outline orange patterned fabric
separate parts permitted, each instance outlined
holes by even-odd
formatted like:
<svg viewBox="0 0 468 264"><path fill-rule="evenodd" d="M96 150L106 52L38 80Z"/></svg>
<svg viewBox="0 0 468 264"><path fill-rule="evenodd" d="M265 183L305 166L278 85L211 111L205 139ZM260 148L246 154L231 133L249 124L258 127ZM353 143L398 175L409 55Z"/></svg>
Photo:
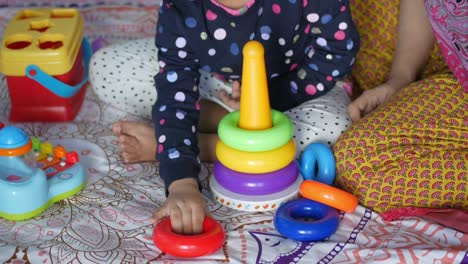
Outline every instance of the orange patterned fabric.
<svg viewBox="0 0 468 264"><path fill-rule="evenodd" d="M340 187L357 196L361 204L380 212L393 208L412 206L417 207L444 208L450 207L468 209L467 185L468 181L468 117L466 113L468 105L465 93L452 74L438 74L411 85L392 98L389 102L362 119L343 135L334 146L335 155L337 162L337 182Z"/></svg>
<svg viewBox="0 0 468 264"><path fill-rule="evenodd" d="M385 82L390 71L395 47L397 40L397 32L399 9L399 0L351 0L351 11L358 30L361 37L361 48L357 56L353 71L351 76L357 89L366 90L373 88ZM423 77L436 73L447 72L448 68L445 63L437 45L436 45L431 55L431 57L423 73Z"/></svg>

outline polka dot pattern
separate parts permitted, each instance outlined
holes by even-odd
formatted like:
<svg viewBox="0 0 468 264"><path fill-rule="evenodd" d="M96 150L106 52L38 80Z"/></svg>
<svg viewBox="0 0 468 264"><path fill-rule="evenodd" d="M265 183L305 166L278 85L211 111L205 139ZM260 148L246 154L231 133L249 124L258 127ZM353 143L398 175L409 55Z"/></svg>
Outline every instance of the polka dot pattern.
<svg viewBox="0 0 468 264"><path fill-rule="evenodd" d="M293 137L296 143L297 148L296 157L299 157L306 146L313 142L320 142L327 145L332 146L340 135L351 126L351 122L349 118L346 110L350 100L347 94L343 88L343 83L338 82L336 87L326 94L316 99L308 101L285 112L294 124L294 133ZM307 85L306 90L312 94L318 92L313 85Z"/></svg>
<svg viewBox="0 0 468 264"><path fill-rule="evenodd" d="M186 26L189 28L195 28L197 26L197 22L195 18L191 17L188 17L185 21Z"/></svg>
<svg viewBox="0 0 468 264"><path fill-rule="evenodd" d="M177 37L175 44L177 48L184 48L186 46L187 42L185 38L181 37L179 37L178 39Z"/></svg>
<svg viewBox="0 0 468 264"><path fill-rule="evenodd" d="M344 110L349 102L348 98L341 86L337 86L326 95L319 98L300 105L292 109L287 112L292 119L297 128L293 137L299 146L297 155L310 143L319 140L324 143L331 144L335 141L341 130L345 130L349 124L349 118ZM205 98L222 104L216 96L221 89L230 92L231 88L229 84L219 79L213 75L202 72L200 79L200 94L201 98ZM170 147L168 144L171 138L166 134L162 134L156 138L158 143L157 150L158 155L166 153L169 160L177 160L180 156L182 152L178 147ZM150 91L154 91L152 74L154 70L150 68L143 68L146 77L138 81L145 84L146 90ZM106 60L109 67L114 69L121 62L115 58L108 58L102 53L97 53L93 60L97 61ZM146 53L141 54L135 51L125 49L129 54L133 52L132 56L140 58L143 66L144 59L148 58ZM120 83L112 82L106 84L107 87L115 87L119 85L122 87L130 87L133 81ZM187 147L194 147L193 142L193 138L185 136L181 140L182 144ZM187 100L184 92L179 91L174 94L175 101L182 101ZM168 106L164 104L155 109L157 112L168 113ZM101 72L99 68L93 68L90 75L95 76L92 80L94 85L97 78L96 73ZM123 101L119 99L111 100L106 100L117 107L121 106ZM309 84L305 90L312 94L317 92L315 86ZM151 38L142 43L150 49L154 44L154 40ZM110 51L111 54L118 54L122 52L120 44L109 48L119 49L115 51ZM138 105L151 109L152 103L148 102L144 102ZM161 118L158 125L163 126L167 125L166 118ZM298 88L297 83L291 82L291 89L297 92ZM196 134L196 126L191 126L189 130L191 134ZM194 107L199 111L200 105L197 100ZM102 97L102 90L97 89L99 97ZM178 112L177 116L184 117L184 112ZM298 69L298 75L302 75L303 69ZM197 86L193 86L192 90L197 90ZM316 116L321 118L310 118ZM227 106L223 106L227 109L230 110ZM174 122L169 118L170 122Z"/></svg>
<svg viewBox="0 0 468 264"><path fill-rule="evenodd" d="M164 0L158 20L158 34L156 38L159 61L158 73L154 79L158 97L152 115L157 135L165 136L164 142L158 142L158 159L160 163L160 173L166 184L173 180L172 174L196 177L197 159L196 128L200 108L199 97L208 98L222 104L215 91L224 89L226 81L242 80L242 49L247 40L255 40L261 42L265 48L267 71L267 76L273 78L269 83L271 107L283 111L294 109L296 114L306 110L295 109L312 100L328 95L339 80L350 73L352 62L359 47L358 36L349 12L342 10L342 0L323 1L319 6L314 2L301 0L275 1L250 1L243 7L237 10L228 9L214 1L178 1ZM321 132L334 134L325 141L331 144L340 133L326 129ZM338 117L341 121L346 114L340 111L323 120ZM211 75L222 76L222 83L213 83ZM324 127L330 126L331 122L325 122ZM205 89L213 84L215 89ZM311 141L302 139L303 143ZM186 166L189 162L193 166Z"/></svg>
<svg viewBox="0 0 468 264"><path fill-rule="evenodd" d="M217 19L217 15L210 10L207 10L206 15L206 17L209 21L213 21Z"/></svg>
<svg viewBox="0 0 468 264"><path fill-rule="evenodd" d="M220 28L214 31L214 38L217 40L224 40L226 38L227 34L225 29L221 28Z"/></svg>
<svg viewBox="0 0 468 264"><path fill-rule="evenodd" d="M155 73L159 71L159 67L165 67L164 61L158 61L156 48L154 42L154 38L147 38L105 47L97 51L93 56L90 62L89 78L95 93L98 97L102 101L115 106L129 113L149 119L151 119L151 110L156 98L156 91L153 77Z"/></svg>
<svg viewBox="0 0 468 264"><path fill-rule="evenodd" d="M272 5L272 9L273 13L277 14L281 13L281 7L280 5L275 3L275 4Z"/></svg>

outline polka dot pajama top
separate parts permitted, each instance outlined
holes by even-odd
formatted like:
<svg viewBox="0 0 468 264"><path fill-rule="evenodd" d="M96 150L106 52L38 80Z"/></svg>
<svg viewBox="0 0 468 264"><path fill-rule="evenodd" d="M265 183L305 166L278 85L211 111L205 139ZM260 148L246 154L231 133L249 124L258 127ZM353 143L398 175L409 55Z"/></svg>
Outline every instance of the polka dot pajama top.
<svg viewBox="0 0 468 264"><path fill-rule="evenodd" d="M236 10L225 8L214 0L164 0L160 9L157 31L156 44L158 51L160 71L155 77L155 81L158 97L152 111L157 139L157 158L160 162L160 174L167 187L175 180L192 177L197 179L200 168L198 157L197 128L200 108L198 86L200 75L199 70L216 73L228 80L241 79L243 45L250 40L257 40L264 45L271 108L283 111L325 94L334 87L336 81L350 73L355 56L359 48L359 37L351 17L348 0L251 0L243 8Z"/></svg>

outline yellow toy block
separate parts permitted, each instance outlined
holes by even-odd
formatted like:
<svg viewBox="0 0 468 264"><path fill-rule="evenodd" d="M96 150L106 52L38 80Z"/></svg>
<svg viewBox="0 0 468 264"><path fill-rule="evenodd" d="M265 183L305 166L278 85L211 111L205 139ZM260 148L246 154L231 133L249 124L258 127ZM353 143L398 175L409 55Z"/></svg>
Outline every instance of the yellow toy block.
<svg viewBox="0 0 468 264"><path fill-rule="evenodd" d="M50 75L59 75L69 72L72 68L82 43L84 21L77 9L69 8L54 8L52 9L28 9L22 10L15 15L6 28L3 37L3 42L0 51L0 72L8 76L24 76L26 67L31 64L35 64L45 72Z"/></svg>

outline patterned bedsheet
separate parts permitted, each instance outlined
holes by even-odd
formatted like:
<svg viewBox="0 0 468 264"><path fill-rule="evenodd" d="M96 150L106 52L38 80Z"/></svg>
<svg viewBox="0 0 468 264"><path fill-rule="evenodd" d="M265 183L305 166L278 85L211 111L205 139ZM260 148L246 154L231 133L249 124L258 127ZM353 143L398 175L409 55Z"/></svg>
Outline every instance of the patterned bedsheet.
<svg viewBox="0 0 468 264"><path fill-rule="evenodd" d="M467 261L468 235L418 218L386 222L377 214L361 206L353 213L341 215L341 221L338 231L325 241L307 243L290 240L280 235L275 229L272 221L273 212L253 213L237 211L227 208L214 201L209 192L205 191L206 200L213 217L221 222L227 232L227 239L222 249L214 254L199 259L181 260L162 253L152 243L152 225L150 221L151 214L165 199L162 182L157 176L159 164L150 162L125 166L120 157L116 138L111 135L111 123L120 119L139 120L139 118L102 103L92 94L92 89L88 89L85 102L76 120L69 123L22 123L16 125L26 130L29 134L79 152L88 174L88 180L83 190L79 194L55 204L39 216L27 221L15 222L0 219L0 263L212 263L425 263L462 263ZM129 1L114 1L114 5L96 5L94 1L75 1L86 21L85 34L91 40L100 37L110 43L154 35L158 7L153 1L133 1L131 5L119 5ZM0 34L10 19L19 9L12 4L26 5L26 1L0 1ZM0 122L7 124L10 105L5 79L0 75ZM206 188L211 172L211 166L207 164L202 169L201 176ZM54 4L66 1L43 1L38 4Z"/></svg>

